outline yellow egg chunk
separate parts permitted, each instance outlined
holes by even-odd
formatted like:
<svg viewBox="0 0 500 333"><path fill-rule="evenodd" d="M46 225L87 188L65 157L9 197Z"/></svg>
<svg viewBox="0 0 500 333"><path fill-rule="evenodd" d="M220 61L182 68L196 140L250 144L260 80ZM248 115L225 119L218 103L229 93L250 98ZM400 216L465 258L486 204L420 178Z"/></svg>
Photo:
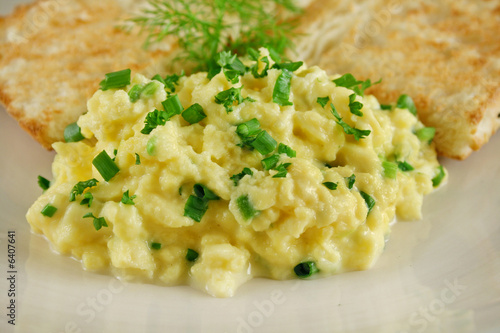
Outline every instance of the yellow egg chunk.
<svg viewBox="0 0 500 333"><path fill-rule="evenodd" d="M223 66L210 80L204 72L178 78L173 86L135 73L128 85L119 89L98 90L88 102L88 111L77 123L85 139L78 142L53 144L56 151L51 185L29 209L27 219L35 232L44 234L58 252L79 258L86 270L109 271L123 279L168 285L188 284L217 297L231 297L240 285L256 276L278 279L328 275L370 268L381 254L395 216L408 220L420 219L423 197L437 187L445 175L437 160L433 144L415 115L403 106L382 107L373 96L365 96L360 89L361 82L341 83L346 76L330 76L320 68L288 63L274 64L267 50L261 48L260 59L242 60L248 69L234 76L235 69ZM58 209L52 214L43 210L48 204ZM106 164L107 171L102 170L98 163Z"/></svg>

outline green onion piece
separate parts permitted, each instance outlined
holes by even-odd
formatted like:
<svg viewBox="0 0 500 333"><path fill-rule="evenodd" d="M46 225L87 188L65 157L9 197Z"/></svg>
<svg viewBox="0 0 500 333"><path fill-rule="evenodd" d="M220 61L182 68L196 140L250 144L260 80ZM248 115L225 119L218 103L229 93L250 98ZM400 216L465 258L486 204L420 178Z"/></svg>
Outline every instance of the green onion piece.
<svg viewBox="0 0 500 333"><path fill-rule="evenodd" d="M147 154L150 156L154 156L156 154L157 140L157 136L152 136L148 141L146 147Z"/></svg>
<svg viewBox="0 0 500 333"><path fill-rule="evenodd" d="M100 173L104 180L108 182L110 180L120 171L118 167L105 150L104 150L93 159L92 163Z"/></svg>
<svg viewBox="0 0 500 333"><path fill-rule="evenodd" d="M256 216L259 212L258 210L255 210L250 200L248 195L240 195L242 196L238 197L236 202L241 214L245 220L248 220Z"/></svg>
<svg viewBox="0 0 500 333"><path fill-rule="evenodd" d="M93 213L89 212L82 217L85 218L93 218L93 223L95 230L99 230L103 227L108 227L108 225L104 217L100 217L98 218L93 215Z"/></svg>
<svg viewBox="0 0 500 333"><path fill-rule="evenodd" d="M287 174L287 168L292 164L290 163L284 163L279 165L274 169L278 171L272 178L285 178Z"/></svg>
<svg viewBox="0 0 500 333"><path fill-rule="evenodd" d="M259 119L254 118L237 126L236 132L240 138L245 138L250 136L255 135L260 131L260 124L258 120Z"/></svg>
<svg viewBox="0 0 500 333"><path fill-rule="evenodd" d="M345 178L346 182L347 180L347 185L348 189L352 189L355 182L356 178L355 174L353 174L350 176Z"/></svg>
<svg viewBox="0 0 500 333"><path fill-rule="evenodd" d="M353 135L356 141L360 141L359 140L364 138L370 134L372 132L369 130L363 130L357 129L351 126L344 122L338 113L333 103L330 103L332 113L336 119L336 123L342 127L345 133L349 135Z"/></svg>
<svg viewBox="0 0 500 333"><path fill-rule="evenodd" d="M195 262L199 256L198 252L189 248L188 249L185 257L187 261L191 262Z"/></svg>
<svg viewBox="0 0 500 333"><path fill-rule="evenodd" d="M324 108L330 100L330 97L328 96L324 97L319 97L317 98L317 102L320 106Z"/></svg>
<svg viewBox="0 0 500 333"><path fill-rule="evenodd" d="M129 190L127 190L127 191L123 193L121 201L123 204L130 205L135 205L134 201L132 200L136 198L136 195L130 196L129 194Z"/></svg>
<svg viewBox="0 0 500 333"><path fill-rule="evenodd" d="M76 122L75 122L66 126L65 130L64 131L64 138L65 142L77 142L82 140L86 138L81 134L81 129Z"/></svg>
<svg viewBox="0 0 500 333"><path fill-rule="evenodd" d="M84 191L85 189L93 187L97 185L98 181L94 178L93 178L86 181L81 181L76 184L72 189L71 193L70 194L70 201L75 201L77 195L81 195Z"/></svg>
<svg viewBox="0 0 500 333"><path fill-rule="evenodd" d="M48 204L41 210L41 214L47 217L53 217L57 210L58 209L50 204Z"/></svg>
<svg viewBox="0 0 500 333"><path fill-rule="evenodd" d="M47 179L39 175L38 178L38 184L40 188L44 191L46 191L50 186L50 181Z"/></svg>
<svg viewBox="0 0 500 333"><path fill-rule="evenodd" d="M294 269L295 274L300 278L306 278L311 276L319 272L319 270L316 265L315 262L311 261L305 261L307 262L302 262L295 266Z"/></svg>
<svg viewBox="0 0 500 333"><path fill-rule="evenodd" d="M185 120L191 124L197 123L207 117L203 110L202 106L200 105L201 104L195 103L182 112L182 116Z"/></svg>
<svg viewBox="0 0 500 333"><path fill-rule="evenodd" d="M136 153L135 154L136 159L135 161L135 165L140 165L141 163L140 155Z"/></svg>
<svg viewBox="0 0 500 333"><path fill-rule="evenodd" d="M249 175L252 176L253 174L252 170L246 167L244 168L243 168L242 172L241 172L230 177L231 180L233 180L234 186L237 186L239 182L245 175Z"/></svg>
<svg viewBox="0 0 500 333"><path fill-rule="evenodd" d="M91 206L94 198L92 194L93 193L87 192L83 194L83 198L81 202L80 201L80 205L87 205L88 207L92 207Z"/></svg>
<svg viewBox="0 0 500 333"><path fill-rule="evenodd" d="M384 175L386 178L395 179L397 175L398 165L395 163L387 161L383 161L382 164L382 166L384 170Z"/></svg>
<svg viewBox="0 0 500 333"><path fill-rule="evenodd" d="M106 74L104 80L100 82L100 89L104 91L110 89L117 89L122 88L130 84L131 80L131 69L123 70Z"/></svg>
<svg viewBox="0 0 500 333"><path fill-rule="evenodd" d="M405 172L414 170L414 167L408 163L404 161L399 161L398 163L398 167L400 170Z"/></svg>
<svg viewBox="0 0 500 333"><path fill-rule="evenodd" d="M417 114L417 110L415 105L414 102L411 97L405 94L402 94L398 99L396 105L397 108L404 109L408 109L412 114L416 116Z"/></svg>
<svg viewBox="0 0 500 333"><path fill-rule="evenodd" d="M204 185L198 183L194 185L193 189L195 193L196 196L201 199L208 200L218 200L221 198L214 193L214 192Z"/></svg>
<svg viewBox="0 0 500 333"><path fill-rule="evenodd" d="M286 106L293 105L293 103L289 101L289 98L291 86L291 81L293 74L292 72L284 68L281 73L278 77L275 84L273 91L273 102L281 106Z"/></svg>
<svg viewBox="0 0 500 333"><path fill-rule="evenodd" d="M156 250L160 250L162 246L162 244L161 243L153 242L152 242L150 246L152 248L150 249Z"/></svg>
<svg viewBox="0 0 500 333"><path fill-rule="evenodd" d="M140 96L149 97L153 96L155 93L158 87L158 86L154 81L147 83L142 90L142 92Z"/></svg>
<svg viewBox="0 0 500 333"><path fill-rule="evenodd" d="M442 181L443 180L445 176L445 172L443 166L439 166L438 169L438 173L432 180L433 187L435 187L439 186Z"/></svg>
<svg viewBox="0 0 500 333"><path fill-rule="evenodd" d="M380 104L380 109L383 110L388 111L392 110L392 105L386 104Z"/></svg>
<svg viewBox="0 0 500 333"><path fill-rule="evenodd" d="M188 199L185 205L184 210L184 216L189 217L196 221L196 222L200 222L203 216L207 210L208 208L208 200L205 200L193 195L191 195Z"/></svg>
<svg viewBox="0 0 500 333"><path fill-rule="evenodd" d="M349 97L349 108L351 113L358 116L363 116L363 114L361 111L362 107L363 109L363 104L355 100L356 98L356 94L351 94Z"/></svg>
<svg viewBox="0 0 500 333"><path fill-rule="evenodd" d="M434 127L425 127L416 131L416 134L418 138L422 141L425 141L429 143L430 144L435 136L436 130Z"/></svg>
<svg viewBox="0 0 500 333"><path fill-rule="evenodd" d="M141 94L143 90L143 85L141 84L135 84L130 90L128 93L129 98L131 103L133 103L138 102L136 101L140 99Z"/></svg>
<svg viewBox="0 0 500 333"><path fill-rule="evenodd" d="M281 142L278 146L278 154L285 154L289 157L292 158L296 157L296 151L291 148L288 146L282 143Z"/></svg>
<svg viewBox="0 0 500 333"><path fill-rule="evenodd" d="M326 187L331 190L336 190L338 185L337 183L331 182L323 182L322 184Z"/></svg>
<svg viewBox="0 0 500 333"><path fill-rule="evenodd" d="M264 170L269 170L274 169L277 165L280 159L280 158L279 154L274 154L262 160L261 161Z"/></svg>
<svg viewBox="0 0 500 333"><path fill-rule="evenodd" d="M169 97L164 101L162 102L162 106L163 106L166 113L166 120L168 120L172 117L176 115L181 114L184 109L177 94Z"/></svg>
<svg viewBox="0 0 500 333"><path fill-rule="evenodd" d="M257 151L263 155L266 155L270 153L276 149L277 143L267 132L267 131L262 130L256 137L254 141L250 145L257 150Z"/></svg>
<svg viewBox="0 0 500 333"><path fill-rule="evenodd" d="M368 214L370 213L373 208L375 204L375 200L369 195L366 193L362 191L360 191L360 194L365 201L366 204L368 208Z"/></svg>

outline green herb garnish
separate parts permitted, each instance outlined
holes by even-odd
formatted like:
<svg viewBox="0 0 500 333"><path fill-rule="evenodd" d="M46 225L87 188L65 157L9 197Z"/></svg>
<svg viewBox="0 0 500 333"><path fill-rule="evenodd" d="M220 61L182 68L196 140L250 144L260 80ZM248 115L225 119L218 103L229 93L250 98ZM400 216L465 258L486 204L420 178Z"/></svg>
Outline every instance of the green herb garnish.
<svg viewBox="0 0 500 333"><path fill-rule="evenodd" d="M64 138L65 142L77 142L82 140L86 138L81 134L81 129L76 122L69 124L64 130Z"/></svg>
<svg viewBox="0 0 500 333"><path fill-rule="evenodd" d="M328 96L324 97L318 97L317 99L317 103L321 105L322 108L323 106L323 109L330 100L330 97Z"/></svg>
<svg viewBox="0 0 500 333"><path fill-rule="evenodd" d="M375 204L375 200L369 195L366 193L362 191L360 191L360 194L365 201L366 204L368 209L368 213L366 214L369 214L373 208Z"/></svg>
<svg viewBox="0 0 500 333"><path fill-rule="evenodd" d="M414 169L414 167L408 163L404 161L399 161L398 164L398 168L402 171L406 172L409 171L413 171Z"/></svg>
<svg viewBox="0 0 500 333"><path fill-rule="evenodd" d="M289 106L294 104L288 100L289 98L291 86L291 81L293 74L292 72L286 69L283 69L276 81L273 91L273 102L281 106Z"/></svg>
<svg viewBox="0 0 500 333"><path fill-rule="evenodd" d="M416 116L417 114L417 110L413 100L412 99L409 95L403 94L398 99L396 105L397 108L404 109L408 109L412 114Z"/></svg>
<svg viewBox="0 0 500 333"><path fill-rule="evenodd" d="M280 158L279 154L274 154L260 161L264 170L270 170L275 168L279 162Z"/></svg>
<svg viewBox="0 0 500 333"><path fill-rule="evenodd" d="M331 182L323 182L322 184L326 187L331 190L336 190L338 185L337 183Z"/></svg>
<svg viewBox="0 0 500 333"><path fill-rule="evenodd" d="M416 133L415 133L420 140L426 142L431 143L435 135L436 131L437 130L433 127L424 127L416 131Z"/></svg>
<svg viewBox="0 0 500 333"><path fill-rule="evenodd" d="M240 212L245 220L248 220L256 216L259 212L258 210L255 210L250 200L248 195L241 195L241 196L237 198L236 203L240 211Z"/></svg>
<svg viewBox="0 0 500 333"><path fill-rule="evenodd" d="M233 180L234 186L237 186L239 182L245 175L249 175L252 176L253 174L252 170L250 168L244 167L246 168L243 168L242 172L241 172L230 177L231 180Z"/></svg>
<svg viewBox="0 0 500 333"><path fill-rule="evenodd" d="M77 195L81 195L85 190L85 189L93 187L97 185L98 181L94 178L93 178L86 181L81 181L76 184L72 189L72 190L70 194L70 201L75 201Z"/></svg>
<svg viewBox="0 0 500 333"><path fill-rule="evenodd" d="M91 192L87 192L83 194L83 198L80 203L80 205L87 205L87 207L91 207L92 203L94 198Z"/></svg>
<svg viewBox="0 0 500 333"><path fill-rule="evenodd" d="M278 146L278 154L285 154L289 157L292 158L296 157L296 151L291 148L288 146L282 143L281 142Z"/></svg>
<svg viewBox="0 0 500 333"><path fill-rule="evenodd" d="M356 94L351 94L349 97L349 108L351 113L358 116L363 116L363 114L361 111L362 107L363 109L363 104L355 100L356 98Z"/></svg>
<svg viewBox="0 0 500 333"><path fill-rule="evenodd" d="M243 86L237 88L233 87L227 90L223 91L219 93L215 96L215 103L223 105L227 113L232 112L234 105L238 105L246 101L252 102L256 101L249 97L243 98L241 94L241 89L242 91Z"/></svg>
<svg viewBox="0 0 500 333"><path fill-rule="evenodd" d="M370 79L369 79L365 81L360 81L355 78L352 74L348 73L332 81L338 86L344 87L350 89L351 89L358 95L362 96L364 95L364 91L370 87L381 82L381 80L378 81L374 83L372 83Z"/></svg>
<svg viewBox="0 0 500 333"><path fill-rule="evenodd" d="M105 79L100 82L100 89L104 91L110 89L116 89L123 88L130 84L131 80L131 70L129 69L119 71L105 74Z"/></svg>
<svg viewBox="0 0 500 333"><path fill-rule="evenodd" d="M289 166L291 166L292 163L283 163L274 168L274 170L278 171L274 176L273 174L272 178L285 178L287 174L288 170L287 170Z"/></svg>
<svg viewBox="0 0 500 333"><path fill-rule="evenodd" d="M350 176L345 178L346 182L347 180L347 185L348 189L352 189L355 182L356 178L355 174L353 174Z"/></svg>
<svg viewBox="0 0 500 333"><path fill-rule="evenodd" d="M184 208L184 216L189 217L196 221L196 222L200 222L203 216L207 210L208 208L208 201L193 195L190 195L190 196L187 201Z"/></svg>
<svg viewBox="0 0 500 333"><path fill-rule="evenodd" d="M53 217L57 210L58 209L50 204L48 204L41 210L41 214L47 217Z"/></svg>
<svg viewBox="0 0 500 333"><path fill-rule="evenodd" d="M188 248L187 252L185 257L187 261L191 262L195 262L198 258L199 256L198 252L192 249Z"/></svg>
<svg viewBox="0 0 500 333"><path fill-rule="evenodd" d="M152 242L150 245L151 249L156 250L160 250L162 246L162 244L157 242Z"/></svg>
<svg viewBox="0 0 500 333"><path fill-rule="evenodd" d="M352 127L343 121L343 119L341 118L333 104L334 103L330 103L332 111L331 111L334 116L336 119L337 124L341 126L346 134L351 135L353 135L356 141L360 141L359 140L364 138L370 134L372 132L369 130L362 130Z"/></svg>
<svg viewBox="0 0 500 333"><path fill-rule="evenodd" d="M121 200L122 203L128 205L135 205L134 201L133 201L136 197L136 195L129 196L129 190L127 190L127 191L123 193Z"/></svg>
<svg viewBox="0 0 500 333"><path fill-rule="evenodd" d="M395 179L397 175L398 165L395 163L387 161L383 161L382 164L384 175L386 178Z"/></svg>
<svg viewBox="0 0 500 333"><path fill-rule="evenodd" d="M197 197L204 200L218 200L221 198L220 197L207 187L204 185L198 183L194 185L193 189Z"/></svg>
<svg viewBox="0 0 500 333"><path fill-rule="evenodd" d="M307 262L302 262L295 266L294 269L295 274L300 278L306 278L311 276L319 272L319 270L316 265L315 262L311 261L305 261Z"/></svg>
<svg viewBox="0 0 500 333"><path fill-rule="evenodd" d="M182 114L181 114L184 119L185 120L191 124L194 124L199 122L208 116L204 113L203 107L199 104L195 103L182 112Z"/></svg>
<svg viewBox="0 0 500 333"><path fill-rule="evenodd" d="M113 178L120 170L118 167L105 150L104 150L93 159L92 163L96 168L103 178L107 182Z"/></svg>
<svg viewBox="0 0 500 333"><path fill-rule="evenodd" d="M140 165L141 163L140 155L136 153L135 154L136 159L135 161L135 165Z"/></svg>
<svg viewBox="0 0 500 333"><path fill-rule="evenodd" d="M439 166L437 169L438 171L437 175L433 178L432 177L432 181L433 187L435 187L439 186L442 181L443 180L445 176L445 172L443 166Z"/></svg>
<svg viewBox="0 0 500 333"><path fill-rule="evenodd" d="M50 186L50 181L42 176L39 175L38 178L38 184L40 188L44 191L46 191Z"/></svg>
<svg viewBox="0 0 500 333"><path fill-rule="evenodd" d="M93 223L95 230L99 230L103 227L108 227L108 225L104 217L99 217L99 218L94 216L93 213L89 212L82 217L85 218L93 218Z"/></svg>

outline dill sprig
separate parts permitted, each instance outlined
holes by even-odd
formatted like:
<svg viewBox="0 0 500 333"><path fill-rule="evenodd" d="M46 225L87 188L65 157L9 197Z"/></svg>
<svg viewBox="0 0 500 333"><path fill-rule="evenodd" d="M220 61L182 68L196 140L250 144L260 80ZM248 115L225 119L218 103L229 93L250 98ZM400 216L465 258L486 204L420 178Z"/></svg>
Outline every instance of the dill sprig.
<svg viewBox="0 0 500 333"><path fill-rule="evenodd" d="M184 60L195 63L197 70L207 70L211 62L220 51L230 51L241 56L246 54L248 48L268 47L280 55L293 46L291 41L296 25L294 16L301 11L293 5L292 0L148 0L149 8L143 9L140 15L130 20L140 26L142 30L147 32L145 47L160 42L167 36L177 37L180 48L180 52L176 60Z"/></svg>

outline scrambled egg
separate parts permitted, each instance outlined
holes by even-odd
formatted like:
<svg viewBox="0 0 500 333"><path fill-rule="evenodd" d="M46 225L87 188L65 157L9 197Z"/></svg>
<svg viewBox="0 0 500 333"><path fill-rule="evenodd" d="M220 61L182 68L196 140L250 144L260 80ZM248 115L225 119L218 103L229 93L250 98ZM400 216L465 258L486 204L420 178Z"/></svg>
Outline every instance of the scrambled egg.
<svg viewBox="0 0 500 333"><path fill-rule="evenodd" d="M99 90L88 102L88 113L80 117L78 124L85 139L78 142L53 144L57 153L53 166L54 181L29 210L26 216L34 231L45 235L57 251L80 259L86 269L96 271L111 269L112 273L123 278L170 285L189 284L218 297L231 297L239 286L255 276L282 279L315 275L321 276L370 268L382 252L396 214L402 219L420 219L423 196L433 190L440 168L433 145L414 134L424 127L409 110L393 105L390 109L381 106L375 98L338 85L320 68L303 66L292 71L283 67L265 68L266 50L262 50L256 73L268 73L256 78L249 70L235 82L224 69L209 80L204 72L180 78L174 88L168 88L160 81L134 75L130 84L120 89ZM181 113L168 116L144 133L147 117L166 108L161 102L177 96L184 110L197 103L201 108L203 118L190 123ZM104 150L120 171L106 182L92 160ZM251 121L259 126L257 132L266 134L271 149L263 152L240 125ZM130 91L135 86L149 86L152 93L132 101ZM225 105L214 97L232 88L237 97ZM75 185L91 179L97 182L74 193ZM189 212L188 200L198 203L198 217ZM275 97L279 92L288 101L277 103ZM41 213L48 204L56 210L47 214ZM280 92L276 91L278 82L288 82ZM364 135L353 136L352 131L364 131Z"/></svg>

